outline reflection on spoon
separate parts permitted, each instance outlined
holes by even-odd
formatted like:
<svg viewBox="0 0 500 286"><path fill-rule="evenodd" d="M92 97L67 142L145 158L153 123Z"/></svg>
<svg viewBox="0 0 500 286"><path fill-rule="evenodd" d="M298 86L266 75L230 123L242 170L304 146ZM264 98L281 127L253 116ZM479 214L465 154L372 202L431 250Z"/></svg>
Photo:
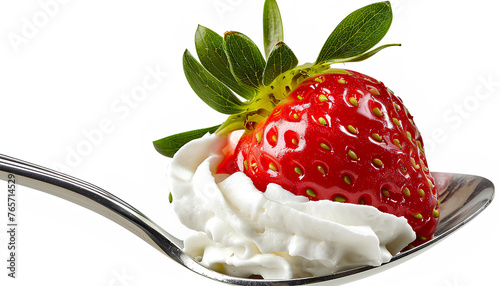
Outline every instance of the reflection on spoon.
<svg viewBox="0 0 500 286"><path fill-rule="evenodd" d="M434 238L423 244L408 251L398 254L389 262L377 267L367 266L324 276L285 280L268 280L234 277L219 273L202 266L182 251L183 243L150 220L145 215L117 197L92 184L58 172L10 157L0 154L0 179L8 180L9 174L13 174L17 179L16 183L54 195L96 212L119 224L180 264L197 273L208 278L231 284L242 285L298 285L316 283L327 285L339 285L357 280L374 274L390 268L420 253L439 242L464 225L486 208L491 202L494 196L494 187L491 181L478 176L444 173L433 173L437 186L441 203L440 208L440 221L437 227Z"/></svg>

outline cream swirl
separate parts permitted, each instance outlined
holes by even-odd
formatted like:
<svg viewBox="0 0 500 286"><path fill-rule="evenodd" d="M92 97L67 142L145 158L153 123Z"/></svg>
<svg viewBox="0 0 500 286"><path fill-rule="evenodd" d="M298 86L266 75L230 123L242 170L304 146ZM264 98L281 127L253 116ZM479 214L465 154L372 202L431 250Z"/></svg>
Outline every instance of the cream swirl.
<svg viewBox="0 0 500 286"><path fill-rule="evenodd" d="M403 248L415 239L415 234L405 219L381 212L373 207L327 201L309 201L306 197L296 196L275 184L269 184L264 194L254 187L251 180L242 172L224 176L215 174L215 170L224 157L223 149L228 144L228 138L208 134L202 138L190 142L177 152L170 164L167 173L169 188L173 196L174 210L182 223L195 232L185 240L185 251L205 266L230 275L246 277L252 275L259 275L268 279L285 279L299 277L323 275L363 265L377 266L388 261Z"/></svg>

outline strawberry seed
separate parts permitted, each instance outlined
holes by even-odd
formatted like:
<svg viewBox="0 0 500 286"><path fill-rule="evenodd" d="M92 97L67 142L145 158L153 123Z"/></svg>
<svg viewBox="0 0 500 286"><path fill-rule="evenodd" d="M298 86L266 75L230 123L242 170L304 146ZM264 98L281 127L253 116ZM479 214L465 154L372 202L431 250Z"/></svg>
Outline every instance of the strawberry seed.
<svg viewBox="0 0 500 286"><path fill-rule="evenodd" d="M382 195L385 197L389 197L389 195L390 195L388 190L384 188L382 191Z"/></svg>
<svg viewBox="0 0 500 286"><path fill-rule="evenodd" d="M405 196L409 197L411 194L410 190L409 189L405 187L402 192L404 196Z"/></svg>
<svg viewBox="0 0 500 286"><path fill-rule="evenodd" d="M270 169L274 171L278 171L277 170L276 166L272 163L269 163L269 169Z"/></svg>
<svg viewBox="0 0 500 286"><path fill-rule="evenodd" d="M335 195L334 197L334 201L344 203L342 202L346 202L346 198L344 196L340 195Z"/></svg>
<svg viewBox="0 0 500 286"><path fill-rule="evenodd" d="M296 173L302 176L303 174L303 172L301 168L299 167L295 167L294 170Z"/></svg>
<svg viewBox="0 0 500 286"><path fill-rule="evenodd" d="M325 150L330 151L331 151L331 148L325 143L320 143L320 147Z"/></svg>
<svg viewBox="0 0 500 286"><path fill-rule="evenodd" d="M378 167L382 167L383 165L383 163L380 159L376 158L371 161Z"/></svg>
<svg viewBox="0 0 500 286"><path fill-rule="evenodd" d="M359 133L358 132L356 128L351 125L348 125L347 128L347 130L351 133L355 135Z"/></svg>
<svg viewBox="0 0 500 286"><path fill-rule="evenodd" d="M356 160L358 159L358 157L355 152L354 152L351 150L349 150L348 153L348 155L351 159Z"/></svg>
<svg viewBox="0 0 500 286"><path fill-rule="evenodd" d="M379 134L375 133L373 133L372 136L372 138L379 142L382 142L382 139Z"/></svg>
<svg viewBox="0 0 500 286"><path fill-rule="evenodd" d="M401 172L405 174L406 172L407 174L407 168L405 166L401 165L400 168Z"/></svg>
<svg viewBox="0 0 500 286"><path fill-rule="evenodd" d="M407 136L410 141L412 140L412 136L410 132L408 131L406 131Z"/></svg>
<svg viewBox="0 0 500 286"><path fill-rule="evenodd" d="M410 160L414 168L418 170L419 168L420 170L420 166L417 164L416 163L414 158L410 158Z"/></svg>
<svg viewBox="0 0 500 286"><path fill-rule="evenodd" d="M417 141L417 145L421 152L425 154L425 152L422 145L421 141L417 140L416 143Z"/></svg>
<svg viewBox="0 0 500 286"><path fill-rule="evenodd" d="M262 138L262 134L259 132L255 134L257 143L260 143Z"/></svg>
<svg viewBox="0 0 500 286"><path fill-rule="evenodd" d="M324 168L320 165L319 166L318 164L317 169L320 173L325 174L325 172Z"/></svg>
<svg viewBox="0 0 500 286"><path fill-rule="evenodd" d="M418 192L418 193L420 197L424 197L425 195L425 191L423 189L419 189Z"/></svg>
<svg viewBox="0 0 500 286"><path fill-rule="evenodd" d="M400 145L400 140L398 139L393 139L393 143L399 148L402 150L403 149L401 143Z"/></svg>
<svg viewBox="0 0 500 286"><path fill-rule="evenodd" d="M401 123L400 122L397 118L393 118L393 121L396 126L401 127Z"/></svg>
<svg viewBox="0 0 500 286"><path fill-rule="evenodd" d="M372 111L375 116L380 117L382 116L382 114L379 108L377 107L376 107L372 109Z"/></svg>
<svg viewBox="0 0 500 286"><path fill-rule="evenodd" d="M371 88L369 91L370 93L377 96L380 95L379 91L375 88Z"/></svg>
<svg viewBox="0 0 500 286"><path fill-rule="evenodd" d="M306 192L307 195L311 197L316 197L316 193L311 189L307 189Z"/></svg>
<svg viewBox="0 0 500 286"><path fill-rule="evenodd" d="M325 126L327 126L327 124L326 120L322 117L321 116L318 120L319 123Z"/></svg>
<svg viewBox="0 0 500 286"><path fill-rule="evenodd" d="M349 176L347 175L346 174L343 178L344 182L348 184L349 185L353 184L352 183L352 182Z"/></svg>
<svg viewBox="0 0 500 286"><path fill-rule="evenodd" d="M351 97L350 96L349 101L352 105L356 107L358 106L358 103L356 99L357 98Z"/></svg>
<svg viewBox="0 0 500 286"><path fill-rule="evenodd" d="M438 218L439 216L439 211L435 209L434 209L432 214L434 218Z"/></svg>

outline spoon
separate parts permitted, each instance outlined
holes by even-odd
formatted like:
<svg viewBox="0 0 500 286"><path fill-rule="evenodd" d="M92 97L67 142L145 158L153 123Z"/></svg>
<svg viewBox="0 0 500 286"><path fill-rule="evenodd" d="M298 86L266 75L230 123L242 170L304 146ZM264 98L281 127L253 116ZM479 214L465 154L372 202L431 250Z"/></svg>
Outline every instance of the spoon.
<svg viewBox="0 0 500 286"><path fill-rule="evenodd" d="M339 285L347 283L381 272L399 264L430 248L467 223L487 207L491 202L494 196L494 187L491 181L481 177L469 175L446 173L433 173L439 193L440 203L440 220L436 229L434 238L423 244L405 252L397 254L388 262L378 267L366 266L322 276L284 280L277 280L242 278L234 277L216 272L201 265L183 252L183 242L164 230L135 208L108 192L96 186L84 181L56 171L0 154L0 179L7 181L10 174L14 175L17 184L42 191L72 202L91 210L115 222L135 234L155 248L185 267L202 276L225 283L239 285L278 285L282 286L318 283L318 285Z"/></svg>

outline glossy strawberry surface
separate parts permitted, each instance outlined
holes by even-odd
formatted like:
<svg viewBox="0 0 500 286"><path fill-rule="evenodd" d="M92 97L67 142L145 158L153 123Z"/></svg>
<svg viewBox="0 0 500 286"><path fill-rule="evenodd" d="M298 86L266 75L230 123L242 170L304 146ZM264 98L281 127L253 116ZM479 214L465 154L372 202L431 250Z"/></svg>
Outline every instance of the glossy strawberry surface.
<svg viewBox="0 0 500 286"><path fill-rule="evenodd" d="M354 71L339 70L332 72L318 74L304 81L276 106L269 117L257 125L254 131L244 133L233 154L227 156L219 168L218 173L232 173L241 171L250 177L259 190L264 191L269 183L275 183L297 195L305 196L312 200L329 200L346 203L371 205L384 212L405 217L416 233L418 239L411 245L416 246L432 237L439 218L437 191L426 161L422 139L411 115L397 96L382 83L373 78Z"/></svg>

